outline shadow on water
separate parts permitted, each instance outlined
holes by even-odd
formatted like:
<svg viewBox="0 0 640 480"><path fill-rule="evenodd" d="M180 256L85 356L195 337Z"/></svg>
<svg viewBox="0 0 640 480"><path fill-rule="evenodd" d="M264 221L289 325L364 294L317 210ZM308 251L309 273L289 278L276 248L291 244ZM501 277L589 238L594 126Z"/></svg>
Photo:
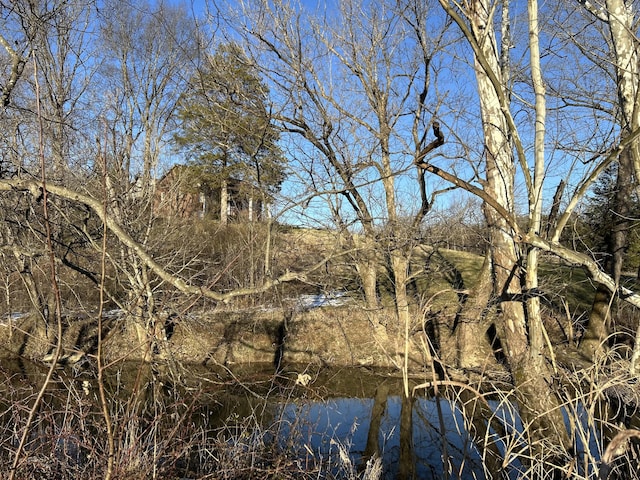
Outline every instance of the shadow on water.
<svg viewBox="0 0 640 480"><path fill-rule="evenodd" d="M452 478L480 478L484 477L481 457L464 427L462 415L444 401L443 410L446 431L439 430L436 399L419 398L412 402L403 402L402 396L392 395L385 399L385 408L378 425L372 423L375 399L337 398L321 402L301 403L288 403L279 407L284 427L279 430L280 441L284 442L300 456L329 457L339 453L340 446L346 447L354 464L363 464L371 451L367 449L368 439L373 431L377 452L383 460L384 478L443 478L444 474L455 472ZM409 405L411 409L411 427L408 433L400 426L404 410ZM447 442L448 460L443 462L443 441ZM409 442L403 442L403 436L410 434ZM407 465L407 458L412 458ZM407 452L407 444L411 450Z"/></svg>

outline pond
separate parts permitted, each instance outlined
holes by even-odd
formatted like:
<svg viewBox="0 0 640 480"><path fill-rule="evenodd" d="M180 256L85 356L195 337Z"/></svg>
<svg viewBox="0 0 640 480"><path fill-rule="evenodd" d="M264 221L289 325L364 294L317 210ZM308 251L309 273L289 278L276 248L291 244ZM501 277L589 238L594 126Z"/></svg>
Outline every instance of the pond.
<svg viewBox="0 0 640 480"><path fill-rule="evenodd" d="M486 478L492 467L468 431L480 433L472 415L479 407L475 400L465 397L463 389L436 396L433 391L419 390L412 400L404 399L401 379L387 372L364 369L337 369L290 365L282 375L274 375L270 365L243 366L233 370L189 366L190 377L180 389L158 378L158 372L138 364L121 366L110 371L107 384L112 422L122 443L119 461L122 469L130 462L147 465L150 472L172 472L184 478L198 478L205 473L221 478L256 478L257 472L276 472L275 478L325 478L364 478L375 469L381 470L381 478L460 479ZM28 447L36 458L63 458L67 469L88 478L100 468L95 459L104 454L103 447L92 447L84 436L104 435L95 380L91 373L60 370L50 387ZM3 438L3 465L7 464L19 424L24 424L27 406L32 399L45 370L31 365L4 363L4 373L9 381L4 383L2 395L3 437L13 436L13 441ZM496 397L484 402L484 421L490 416L491 426L481 435L504 459L509 478L523 478L527 470L517 459L523 445L522 430L516 410L508 400ZM578 456L589 457L580 467L587 475L592 471L590 449L598 450L596 432L586 426L576 442ZM138 395L137 407L131 400Z"/></svg>
<svg viewBox="0 0 640 480"><path fill-rule="evenodd" d="M414 472L418 478L443 478L444 473L456 472L454 478L484 477L481 458L464 426L462 414L451 406L450 402L433 399L418 398L411 406L411 427L409 432L405 432L402 427L403 403L401 396L393 395L386 398L382 415L373 434L376 441L377 450L381 456L384 478L397 478L401 470ZM366 462L366 453L371 432L374 399L336 398L321 402L289 403L280 407L285 426L279 432L281 442L286 442L302 457L308 454L311 458L330 457L340 453L341 448L348 452L354 464L361 465ZM407 443L411 446L409 452L403 452L403 446ZM411 465L400 465L407 458L411 458ZM410 435L409 443L402 441L405 435Z"/></svg>

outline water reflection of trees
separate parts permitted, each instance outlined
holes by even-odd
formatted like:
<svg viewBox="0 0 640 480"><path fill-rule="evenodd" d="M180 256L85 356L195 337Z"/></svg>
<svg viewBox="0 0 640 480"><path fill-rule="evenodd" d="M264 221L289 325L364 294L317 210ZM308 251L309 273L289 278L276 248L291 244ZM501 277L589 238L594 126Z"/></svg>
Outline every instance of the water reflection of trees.
<svg viewBox="0 0 640 480"><path fill-rule="evenodd" d="M529 428L520 418L511 391L493 390L479 393L469 386L462 385L443 387L437 396L432 390L406 397L383 382L369 398L343 397L310 402L297 401L281 406L282 411L275 416L289 425L281 434L288 442L288 447L296 446L308 462L311 458L328 460L336 451L336 445L348 446L351 461L363 469L372 458L382 458L385 478L533 478L544 478L546 469L552 469L553 465L537 461L529 448ZM604 403L593 396L582 393L565 398L563 412L568 431L572 433L574 457L567 459L563 467L571 478L587 478L597 471L603 445L609 444L608 433L615 432L612 413L602 409ZM587 411L596 412L597 421Z"/></svg>

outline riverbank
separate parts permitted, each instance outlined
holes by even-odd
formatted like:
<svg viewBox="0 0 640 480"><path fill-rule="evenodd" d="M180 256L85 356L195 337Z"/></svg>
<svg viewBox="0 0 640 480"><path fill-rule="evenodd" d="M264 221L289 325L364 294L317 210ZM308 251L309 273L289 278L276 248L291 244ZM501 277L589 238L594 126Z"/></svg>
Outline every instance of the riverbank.
<svg viewBox="0 0 640 480"><path fill-rule="evenodd" d="M270 362L276 365L287 363L316 364L326 366L360 366L398 368L404 363L405 347L404 326L396 325L392 313L381 310L372 312L351 304L298 310L290 308L223 310L182 315L168 310L158 317L164 324L165 339L160 342L163 355L184 363L207 365L232 365ZM46 329L42 321L30 316L18 316L0 325L0 357L23 357L45 363L50 360L55 347L51 328ZM149 343L140 341L134 319L126 315L113 313L103 318L103 350L106 361L142 359L148 351ZM97 319L89 316L69 315L63 319L63 347L62 362L74 363L84 357L95 355L98 338ZM418 320L411 326L408 347L408 362L410 371L423 371L428 362L424 332Z"/></svg>

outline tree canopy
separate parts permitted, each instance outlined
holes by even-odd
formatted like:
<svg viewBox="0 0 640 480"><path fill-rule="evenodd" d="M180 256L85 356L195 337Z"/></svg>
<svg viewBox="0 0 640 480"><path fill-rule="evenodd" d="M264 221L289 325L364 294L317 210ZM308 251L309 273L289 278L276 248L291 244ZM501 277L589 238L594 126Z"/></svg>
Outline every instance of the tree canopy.
<svg viewBox="0 0 640 480"><path fill-rule="evenodd" d="M178 112L179 132L174 136L176 144L187 152L193 165L198 167L203 182L217 187L229 179L239 180L265 194L277 192L283 180L286 161L278 144L279 134L273 122L269 106L269 91L237 44L230 43L219 46L213 54L207 55L202 65L191 80L188 90L180 98Z"/></svg>

